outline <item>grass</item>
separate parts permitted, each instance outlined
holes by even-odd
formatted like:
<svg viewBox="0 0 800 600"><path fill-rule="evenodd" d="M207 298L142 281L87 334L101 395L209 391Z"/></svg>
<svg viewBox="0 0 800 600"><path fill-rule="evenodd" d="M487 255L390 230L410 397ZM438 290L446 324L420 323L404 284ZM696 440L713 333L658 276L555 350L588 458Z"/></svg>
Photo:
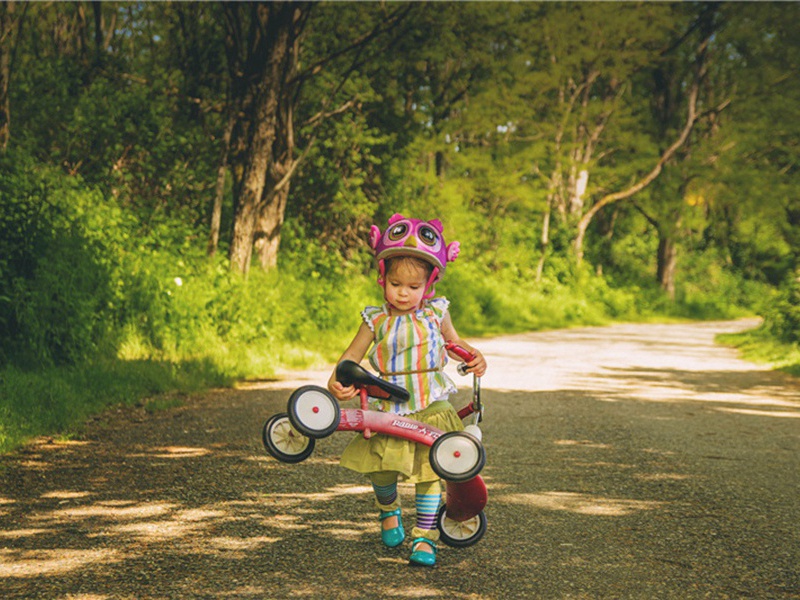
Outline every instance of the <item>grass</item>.
<svg viewBox="0 0 800 600"><path fill-rule="evenodd" d="M218 369L209 361L186 361L179 363L152 360L124 361L113 360L79 367L53 368L34 371L25 371L12 367L7 367L0 371L0 453L6 453L20 446L33 437L45 434L68 434L79 430L88 418L113 405L142 405L148 412L171 407L181 403L174 393L189 393L213 386L231 385L234 380Z"/></svg>
<svg viewBox="0 0 800 600"><path fill-rule="evenodd" d="M776 369L794 376L800 377L800 346L793 344L782 343L769 336L761 327L750 331L733 334L722 334L717 337L717 342L739 349L743 358L762 364L767 364Z"/></svg>
<svg viewBox="0 0 800 600"><path fill-rule="evenodd" d="M326 283L288 277L281 281L254 275L248 286L233 284L207 299L216 282L202 280L171 291L161 323L158 350L137 328L126 328L113 358L69 367L56 367L27 370L12 366L0 367L0 454L9 452L40 435L68 436L80 432L86 420L112 406L140 406L150 412L178 406L186 395L212 387L230 386L236 381L273 376L279 369L302 369L331 363L340 355L359 325L358 314L364 304L381 300L371 277L364 276L349 286L347 295ZM640 290L613 290L596 280L579 287L552 283L544 286L522 281L492 281L467 272L454 276L438 291L452 300L451 311L460 333L465 336L485 336L505 333L635 321L690 321L691 315L672 314L662 306L650 305ZM795 349L794 368L800 371L800 350ZM768 355L767 362L774 362L781 350ZM731 317L716 310L716 318ZM759 339L760 348L768 341Z"/></svg>

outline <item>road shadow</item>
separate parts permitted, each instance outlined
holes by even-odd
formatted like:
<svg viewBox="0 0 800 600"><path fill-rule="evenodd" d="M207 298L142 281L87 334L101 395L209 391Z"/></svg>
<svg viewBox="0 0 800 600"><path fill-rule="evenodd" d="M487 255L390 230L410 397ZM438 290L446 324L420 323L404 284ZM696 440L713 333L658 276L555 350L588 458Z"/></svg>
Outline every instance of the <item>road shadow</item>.
<svg viewBox="0 0 800 600"><path fill-rule="evenodd" d="M336 434L318 442L314 454L301 464L286 465L267 456L260 443L260 426L270 414L283 410L289 390L250 390L214 392L181 408L154 414L134 410L111 412L83 438L69 442L42 441L0 461L0 587L5 598L433 598L494 599L517 598L585 598L798 597L796 501L798 441L796 421L698 409L695 401L649 402L619 393L611 402L605 391L485 392L487 411L484 428L488 462L483 474L489 487L488 531L483 541L467 549L442 548L436 569L415 569L407 565L408 545L390 551L381 545L369 487L364 479L338 467L338 457L351 434ZM724 372L691 384L699 394L726 392ZM399 489L409 512L407 527L413 522L413 488L405 484ZM645 373L661 382L679 380L679 373ZM768 440L753 433L771 427ZM468 401L463 391L453 404Z"/></svg>

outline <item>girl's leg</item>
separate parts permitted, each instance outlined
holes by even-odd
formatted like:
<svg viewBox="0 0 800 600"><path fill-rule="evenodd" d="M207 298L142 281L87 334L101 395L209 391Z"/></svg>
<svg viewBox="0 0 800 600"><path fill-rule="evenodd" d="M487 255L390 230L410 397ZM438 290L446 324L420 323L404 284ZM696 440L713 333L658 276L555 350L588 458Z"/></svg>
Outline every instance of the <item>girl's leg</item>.
<svg viewBox="0 0 800 600"><path fill-rule="evenodd" d="M412 531L412 549L411 562L432 567L435 562L436 543L441 535L436 525L438 511L441 498L441 486L439 480L431 482L420 482L416 484L416 525Z"/></svg>
<svg viewBox="0 0 800 600"><path fill-rule="evenodd" d="M397 492L397 486L398 472L376 472L370 474L370 477L376 498L377 507L383 512L391 511L400 507L400 501Z"/></svg>
<svg viewBox="0 0 800 600"><path fill-rule="evenodd" d="M405 533L401 518L400 501L397 491L398 472L377 472L370 475L376 498L376 504L380 511L380 517L382 528L381 535L383 543L389 547L395 547L402 543L405 538Z"/></svg>

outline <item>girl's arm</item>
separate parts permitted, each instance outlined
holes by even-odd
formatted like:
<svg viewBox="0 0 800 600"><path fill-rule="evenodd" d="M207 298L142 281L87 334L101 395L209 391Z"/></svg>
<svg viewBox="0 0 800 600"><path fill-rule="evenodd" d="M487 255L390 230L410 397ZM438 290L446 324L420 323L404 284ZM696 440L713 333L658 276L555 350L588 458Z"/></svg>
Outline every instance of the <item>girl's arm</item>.
<svg viewBox="0 0 800 600"><path fill-rule="evenodd" d="M362 323L354 338L339 360L351 360L357 363L360 363L373 341L374 337L372 332L366 324ZM328 390L340 401L345 401L355 397L358 393L354 385L344 386L336 380L335 369L328 382Z"/></svg>
<svg viewBox="0 0 800 600"><path fill-rule="evenodd" d="M481 352L460 338L452 322L449 312L445 314L441 327L441 331L445 340L456 344L464 348L475 355L475 359L467 363L467 372L475 373L476 376L482 377L486 371L487 365L486 361ZM459 356L448 353L454 360L460 360Z"/></svg>

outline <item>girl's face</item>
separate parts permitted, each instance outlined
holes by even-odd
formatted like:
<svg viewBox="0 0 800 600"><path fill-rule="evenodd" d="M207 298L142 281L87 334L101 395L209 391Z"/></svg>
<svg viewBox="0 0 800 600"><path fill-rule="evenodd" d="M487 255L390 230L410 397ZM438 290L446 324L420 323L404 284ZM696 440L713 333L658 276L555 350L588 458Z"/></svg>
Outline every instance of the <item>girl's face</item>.
<svg viewBox="0 0 800 600"><path fill-rule="evenodd" d="M402 315L411 313L421 305L427 282L427 274L425 270L407 263L401 263L392 266L385 279L385 299L391 306L393 315Z"/></svg>

